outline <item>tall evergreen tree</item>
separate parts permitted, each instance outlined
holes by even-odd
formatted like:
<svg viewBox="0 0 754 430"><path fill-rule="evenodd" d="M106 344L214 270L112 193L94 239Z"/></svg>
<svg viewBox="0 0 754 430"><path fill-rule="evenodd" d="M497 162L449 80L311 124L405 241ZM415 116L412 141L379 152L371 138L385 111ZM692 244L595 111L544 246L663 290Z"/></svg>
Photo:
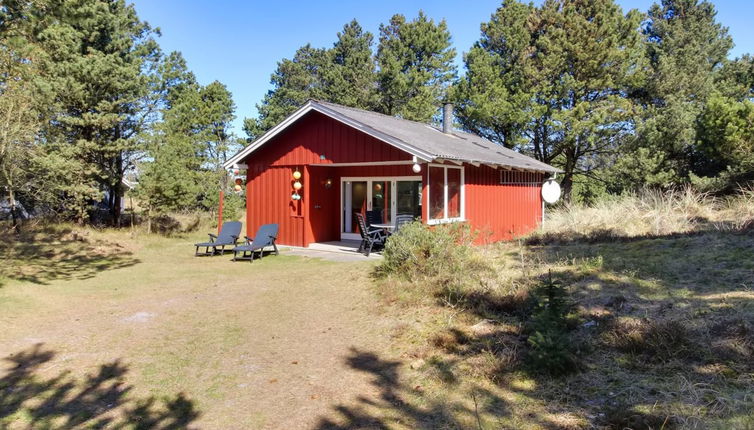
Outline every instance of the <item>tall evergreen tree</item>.
<svg viewBox="0 0 754 430"><path fill-rule="evenodd" d="M754 101L748 99L738 100L715 92L709 98L697 122L697 147L705 159L705 164L715 170L704 172L711 176L717 176L724 172L734 184L721 184L725 186L734 185L741 180L750 181L754 179Z"/></svg>
<svg viewBox="0 0 754 430"><path fill-rule="evenodd" d="M578 175L591 177L596 169L603 167L605 157L615 153L630 138L635 128L636 111L628 95L643 83L643 46L637 30L641 21L641 14L634 10L624 14L614 0L547 0L540 9L535 29L536 39L531 74L535 82L534 127L528 131L531 152L541 160L558 164L564 169L562 184L566 198L570 198L574 178Z"/></svg>
<svg viewBox="0 0 754 430"><path fill-rule="evenodd" d="M138 192L148 210L149 217L169 211L199 207L212 209L217 204L216 195L220 188L225 186L226 173L222 167L230 152L237 150L235 137L230 130L230 124L233 120L235 107L230 93L224 85L216 81L206 86L199 85L194 76L188 69L181 53L172 53L161 63L160 72L161 81L159 86L162 97L161 121L155 124L152 132L145 136L146 148L145 160L140 164L140 180Z"/></svg>
<svg viewBox="0 0 754 430"><path fill-rule="evenodd" d="M482 38L464 56L466 73L453 88L453 99L456 104L456 118L464 128L510 148L514 148L523 142L524 132L532 114L533 95L530 91L533 83L526 78L526 62L531 51L533 34L528 27L534 12L534 5L521 3L517 0L505 0L502 5L492 16L490 21L481 25Z"/></svg>
<svg viewBox="0 0 754 430"><path fill-rule="evenodd" d="M626 14L611 0L548 0L538 8L511 0L507 0L482 28L482 37L466 56L468 72L453 91L459 107L459 120L467 128L509 147L517 147L542 161L557 165L564 170L562 181L565 195L569 197L575 176L594 176L594 170L632 134L635 108L628 96L642 83L642 42L638 31L642 15L635 11Z"/></svg>
<svg viewBox="0 0 754 430"><path fill-rule="evenodd" d="M343 31L338 33L338 38L331 49L317 49L308 44L298 49L292 59L283 59L271 77L272 88L257 107L258 117L244 119L244 130L251 141L281 121L309 99L317 99L365 109L373 109L377 101L375 74L375 63L372 51L373 37L371 33L365 32L355 19L343 26Z"/></svg>
<svg viewBox="0 0 754 430"><path fill-rule="evenodd" d="M244 123L244 130L250 139L254 139L281 121L309 99L322 99L324 95L323 84L323 70L328 64L328 54L326 50L313 48L308 44L297 50L292 59L284 59L278 63L277 68L270 78L273 88L268 91L261 103L257 104L258 118L245 118Z"/></svg>
<svg viewBox="0 0 754 430"><path fill-rule="evenodd" d="M716 12L712 2L696 0L663 0L658 4L654 4L649 11L649 20L645 29L651 73L647 88L646 101L648 106L646 120L641 128L641 141L652 153L661 155L661 160L649 174L665 173L662 177L671 177L673 183L684 181L695 167L695 159L702 155L696 149L696 122L715 87L715 76L726 60L732 41L726 28L716 21ZM637 182L646 182L639 176Z"/></svg>
<svg viewBox="0 0 754 430"><path fill-rule="evenodd" d="M323 69L323 90L327 101L358 108L367 109L373 109L377 102L375 63L372 50L373 36L370 32L365 32L355 19L344 26L342 31L337 34L338 39L329 51L329 60L331 64Z"/></svg>
<svg viewBox="0 0 754 430"><path fill-rule="evenodd" d="M199 173L202 164L201 145L195 135L197 131L195 106L198 101L200 87L193 74L188 70L184 57L178 52L173 52L162 59L158 67L156 91L156 104L160 106L160 120L153 124L153 127L141 136L144 153L138 165L139 177L136 193L146 210L147 230L151 232L151 225L153 216L176 210L183 210L195 206L199 192Z"/></svg>
<svg viewBox="0 0 754 430"><path fill-rule="evenodd" d="M401 15L394 15L389 25L380 26L381 35L376 60L372 52L373 35L366 31L354 20L345 25L332 49L316 49L307 44L299 49L292 59L283 59L271 77L272 88L257 107L259 113L257 118L244 120L244 129L250 140L257 137L289 115L309 99L318 99L355 107L375 110L409 119L428 121L436 112L441 100L446 97L446 90L455 75L455 68L452 62L456 52L450 47L450 35L444 20L437 24L421 12L414 21L409 22Z"/></svg>
<svg viewBox="0 0 754 430"><path fill-rule="evenodd" d="M429 121L437 111L442 100L446 98L447 88L455 77L456 71L453 61L456 52L451 46L451 37L444 19L437 24L420 11L418 17L412 21L407 21L403 15L397 14L392 17L387 25L380 25L380 39L376 57L379 68L377 77L380 100L378 108L383 113L417 121Z"/></svg>
<svg viewBox="0 0 754 430"><path fill-rule="evenodd" d="M143 103L149 90L149 79L143 72L148 63L158 60L159 51L151 26L139 19L133 6L122 0L50 0L38 4L33 11L33 37L47 55L40 63L40 71L46 87L52 92L56 114L50 121L47 137L49 142L56 142L50 149L68 145L62 152L84 162L77 175L69 178L73 188L78 191L72 196L77 217L80 222L94 195L101 191L108 191L111 216L116 221L120 212L121 181L136 144L135 137L144 126Z"/></svg>
<svg viewBox="0 0 754 430"><path fill-rule="evenodd" d="M230 129L231 123L235 118L234 114L235 106L231 94L223 84L216 81L202 88L199 93L200 101L197 105L198 123L201 132L197 135L201 140L202 159L204 163L200 183L202 190L202 206L207 209L212 210L218 206L218 194L220 190L229 191L231 185L228 180L228 175L222 166L229 157L239 149L236 138Z"/></svg>

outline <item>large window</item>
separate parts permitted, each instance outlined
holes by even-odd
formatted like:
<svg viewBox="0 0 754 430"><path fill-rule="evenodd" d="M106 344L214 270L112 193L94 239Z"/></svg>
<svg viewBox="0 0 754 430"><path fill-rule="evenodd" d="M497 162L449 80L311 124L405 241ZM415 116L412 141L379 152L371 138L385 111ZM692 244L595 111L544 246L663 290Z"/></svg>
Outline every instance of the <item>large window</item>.
<svg viewBox="0 0 754 430"><path fill-rule="evenodd" d="M463 169L460 167L430 165L428 172L429 199L428 206L428 223L435 223L462 220L464 216L463 211Z"/></svg>

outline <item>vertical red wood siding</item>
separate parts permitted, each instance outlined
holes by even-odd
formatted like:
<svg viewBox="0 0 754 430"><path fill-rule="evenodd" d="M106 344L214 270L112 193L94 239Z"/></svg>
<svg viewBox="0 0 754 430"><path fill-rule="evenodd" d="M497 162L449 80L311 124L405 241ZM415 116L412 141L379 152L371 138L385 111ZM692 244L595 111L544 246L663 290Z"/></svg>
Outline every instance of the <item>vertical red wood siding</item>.
<svg viewBox="0 0 754 430"><path fill-rule="evenodd" d="M512 239L529 233L538 227L542 219L541 185L545 176L541 173L510 171L483 166L477 167L465 166L465 201L466 217L473 229L479 232L478 241L483 243Z"/></svg>
<svg viewBox="0 0 754 430"><path fill-rule="evenodd" d="M340 226L340 176L391 176L398 172L402 175L412 174L410 165L396 166L377 166L373 168L321 167L314 165L379 161L410 161L412 156L385 143L317 112L311 112L269 141L247 159L247 199L246 230L248 236L253 236L261 224L274 223L280 224L278 243L296 246L305 246L314 241L339 240ZM294 190L292 174L297 168L302 174L301 201L292 201L291 196ZM324 187L324 181L331 177L333 184L329 190Z"/></svg>
<svg viewBox="0 0 754 430"><path fill-rule="evenodd" d="M247 194L246 233L252 237L261 224L276 223L281 227L277 243L304 247L313 242L340 240L340 185L342 177L374 177L421 176L423 182L422 203L424 220L427 216L427 166L423 164L421 174L413 173L410 164L375 166L327 167L332 163L381 162L390 161L406 162L412 160L410 155L372 137L317 112L310 112L268 142L245 160L248 167L246 190ZM472 228L479 231L479 242L506 240L525 234L535 229L542 219L542 204L539 185L545 179L541 173L507 172L503 175L506 183L501 184L501 170L483 166L464 165L465 199L465 216ZM295 201L290 198L294 190L292 173L296 170L302 173L301 200ZM332 187L325 187L328 179L332 181Z"/></svg>
<svg viewBox="0 0 754 430"><path fill-rule="evenodd" d="M338 167L328 167L324 165L313 165L308 167L310 182L308 204L310 216L306 239L307 243L340 240L341 194L341 178L348 177L387 177L410 176L422 176L413 172L410 165L360 166ZM328 189L326 185L329 178L333 185Z"/></svg>

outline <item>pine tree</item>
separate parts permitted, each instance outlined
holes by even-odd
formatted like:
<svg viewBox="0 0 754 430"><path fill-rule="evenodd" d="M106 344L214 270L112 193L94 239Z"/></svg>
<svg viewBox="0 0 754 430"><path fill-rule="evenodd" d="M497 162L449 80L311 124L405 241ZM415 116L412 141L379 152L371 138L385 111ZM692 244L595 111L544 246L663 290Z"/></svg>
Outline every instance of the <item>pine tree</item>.
<svg viewBox="0 0 754 430"><path fill-rule="evenodd" d="M525 128L530 119L533 97L530 92L532 83L526 78L525 67L533 36L527 28L529 19L533 16L534 6L514 0L505 0L490 21L481 25L482 37L464 56L466 72L453 89L453 97L456 107L456 116L463 128L513 149L523 142Z"/></svg>
<svg viewBox="0 0 754 430"><path fill-rule="evenodd" d="M597 169L604 167L605 157L615 153L630 139L635 128L636 108L629 97L630 93L643 84L643 44L637 31L641 21L641 14L634 10L625 14L613 0L548 0L540 8L534 29L536 35L535 48L528 72L533 80L536 105L533 111L534 125L528 132L531 152L539 159L559 165L564 171L561 182L566 199L570 198L574 178L578 176L592 177Z"/></svg>
<svg viewBox="0 0 754 430"><path fill-rule="evenodd" d="M161 140L153 142L148 149L151 160L140 165L139 182L136 189L136 193L147 212L147 231L151 232L151 222L154 216L173 211L195 207L200 190L199 185L199 166L194 147L190 139L174 135L159 135Z"/></svg>
<svg viewBox="0 0 754 430"><path fill-rule="evenodd" d="M146 211L147 230L151 232L151 224L153 217L170 211L183 210L195 207L200 190L199 183L199 173L202 163L202 144L197 135L201 128L197 124L200 115L196 107L200 100L200 86L196 81L195 76L188 70L184 57L178 52L172 52L161 60L158 68L155 103L160 106L160 120L153 124L149 132L142 135L144 154L138 165L139 181L135 191Z"/></svg>
<svg viewBox="0 0 754 430"><path fill-rule="evenodd" d="M326 50L313 48L308 44L297 50L293 58L281 60L271 78L272 89L268 91L261 103L257 105L259 115L257 119L248 118L244 119L244 130L251 141L281 121L296 110L309 99L324 99L323 80L323 73L322 69L328 65L328 55Z"/></svg>
<svg viewBox="0 0 754 430"><path fill-rule="evenodd" d="M696 136L696 122L715 87L715 76L725 61L733 43L726 28L715 21L716 12L711 2L694 0L663 0L658 4L654 4L649 11L649 21L644 31L648 42L648 56L651 67L651 77L647 86L646 102L648 106L646 119L640 130L642 141L652 152L662 154L662 162L657 166L657 170L672 173L673 182L659 185L668 185L685 181L694 165ZM637 182L645 182L639 176Z"/></svg>
<svg viewBox="0 0 754 430"><path fill-rule="evenodd" d="M237 152L236 141L230 129L231 123L235 118L235 105L230 92L225 85L217 81L215 81L203 87L199 90L199 102L195 104L197 125L201 131L200 136L204 143L203 147L204 159L213 171L222 170L222 166L227 160L229 155Z"/></svg>
<svg viewBox="0 0 754 430"><path fill-rule="evenodd" d="M553 281L551 273L548 278L535 288L533 295L536 300L536 306L526 328L530 333L527 341L530 347L527 359L529 367L536 373L548 373L554 376L562 375L573 372L578 369L578 359L573 341L568 330L567 318L572 306L566 287L558 281Z"/></svg>
<svg viewBox="0 0 754 430"><path fill-rule="evenodd" d="M164 61L160 68L161 82L160 86L163 99L162 120L155 125L152 133L147 136L147 156L140 169L139 195L146 203L150 214L159 214L174 210L194 208L211 209L215 207L217 192L226 185L227 175L222 166L230 153L236 150L236 139L230 130L230 124L233 120L235 107L230 93L224 85L216 81L206 86L199 85L194 76L188 69L180 53L172 53Z"/></svg>
<svg viewBox="0 0 754 430"><path fill-rule="evenodd" d="M383 113L413 120L427 122L433 117L442 101L446 98L448 87L455 77L456 71L453 61L456 53L451 46L451 36L444 20L436 23L420 11L418 17L412 21L407 21L403 15L397 14L392 17L387 25L380 25L380 39L376 57L379 68L378 75L378 90L380 98L378 109Z"/></svg>
<svg viewBox="0 0 754 430"><path fill-rule="evenodd" d="M352 20L337 34L338 39L332 49L328 51L330 65L323 68L323 89L326 101L369 110L374 108L377 102L375 63L372 51L373 36L370 32L365 32L356 20Z"/></svg>
<svg viewBox="0 0 754 430"><path fill-rule="evenodd" d="M708 177L718 176L723 173L728 181L721 186L735 186L746 181L754 180L754 102L748 98L741 100L725 96L715 91L709 98L697 122L697 139L696 146L704 161L704 166L696 167L701 174Z"/></svg>
<svg viewBox="0 0 754 430"><path fill-rule="evenodd" d="M317 99L365 109L373 109L377 102L375 74L375 63L372 52L373 37L371 33L365 32L356 20L352 20L337 34L338 39L331 49L317 49L308 44L298 49L292 59L283 59L271 77L272 88L257 107L259 113L257 118L245 118L244 129L249 141L254 139L281 121L310 99Z"/></svg>
<svg viewBox="0 0 754 430"><path fill-rule="evenodd" d="M50 0L39 3L31 13L33 22L32 37L46 54L40 64L40 73L44 86L51 94L55 112L47 128L46 140L52 144L48 149L62 148L63 143L71 146L63 150L66 157L74 157L85 164L74 170L81 177L70 177L71 186L76 190L73 196L73 211L80 223L98 193L109 190L109 206L111 217L117 222L120 211L121 181L130 158L136 149L136 135L143 129L145 116L143 111L149 90L149 78L142 72L149 67L147 63L156 61L159 51L151 26L138 18L133 5L127 5L124 0Z"/></svg>
<svg viewBox="0 0 754 430"><path fill-rule="evenodd" d="M465 57L468 72L453 91L459 107L459 121L467 128L509 147L516 147L542 161L561 167L564 171L561 182L566 198L570 197L574 179L579 176L594 176L595 170L603 166L608 155L615 152L632 134L636 108L628 96L643 84L642 43L638 30L642 16L634 10L626 14L611 0L548 0L538 8L509 0L492 17L491 21L482 25L482 37Z"/></svg>
<svg viewBox="0 0 754 430"><path fill-rule="evenodd" d="M220 190L229 191L231 185L228 181L228 175L222 166L231 154L235 153L239 149L236 138L230 130L230 125L235 117L233 113L235 109L231 94L223 84L216 81L200 89L200 102L197 106L198 114L198 137L201 141L203 167L200 178L200 185L202 189L201 203L204 209L213 210L217 207L217 196Z"/></svg>

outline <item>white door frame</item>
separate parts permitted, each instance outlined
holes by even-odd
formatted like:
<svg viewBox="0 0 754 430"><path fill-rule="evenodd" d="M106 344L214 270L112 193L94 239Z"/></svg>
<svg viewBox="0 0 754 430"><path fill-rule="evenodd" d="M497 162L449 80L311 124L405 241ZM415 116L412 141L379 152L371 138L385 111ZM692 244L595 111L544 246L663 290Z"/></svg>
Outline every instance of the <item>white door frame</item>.
<svg viewBox="0 0 754 430"><path fill-rule="evenodd" d="M394 221L396 214L396 196L395 191L397 186L396 182L401 181L422 181L422 176L372 176L368 177L341 177L340 186L340 234L341 240L361 240L360 234L356 233L344 233L345 205L345 196L346 182L367 182L367 194L366 198L368 210L371 210L372 194L372 188L371 183L375 181L391 183L390 219Z"/></svg>

